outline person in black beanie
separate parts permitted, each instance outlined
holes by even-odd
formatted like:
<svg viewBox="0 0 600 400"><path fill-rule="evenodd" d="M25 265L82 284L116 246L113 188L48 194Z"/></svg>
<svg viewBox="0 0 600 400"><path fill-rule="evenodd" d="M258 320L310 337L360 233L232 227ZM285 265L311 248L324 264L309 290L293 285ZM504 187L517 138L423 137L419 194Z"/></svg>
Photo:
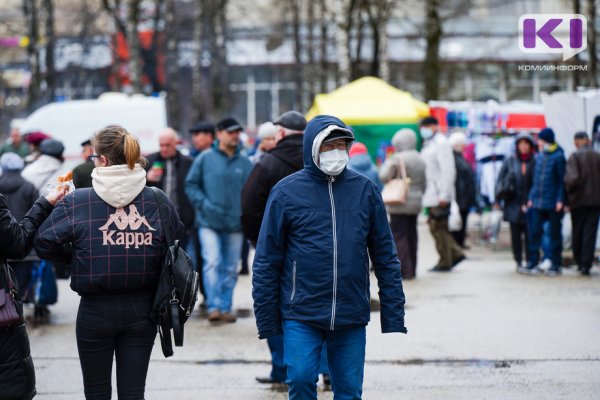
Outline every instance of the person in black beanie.
<svg viewBox="0 0 600 400"><path fill-rule="evenodd" d="M545 222L549 222L550 226L551 248L550 258L552 262L551 268L545 273L549 276L558 276L561 272L562 237L561 233L563 210L565 202L564 179L566 162L563 149L556 143L554 131L550 128L544 128L538 135L538 146L539 152L536 157L534 172L533 185L528 197L527 212L529 232L528 254L529 254L527 267L518 268L520 273L533 275L541 272L538 265L540 259L539 253Z"/></svg>

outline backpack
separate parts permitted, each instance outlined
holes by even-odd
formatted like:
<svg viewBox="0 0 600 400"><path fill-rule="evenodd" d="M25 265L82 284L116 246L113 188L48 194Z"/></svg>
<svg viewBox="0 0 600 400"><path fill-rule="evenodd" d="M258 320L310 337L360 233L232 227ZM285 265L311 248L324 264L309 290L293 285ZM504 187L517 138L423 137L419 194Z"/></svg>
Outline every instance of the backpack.
<svg viewBox="0 0 600 400"><path fill-rule="evenodd" d="M157 202L161 223L164 229L167 242L167 247L150 316L153 321L157 324L161 342L161 347L165 357L173 356L173 350L171 338L172 329L175 346L183 346L184 325L194 308L197 298L199 283L199 273L195 270L192 260L180 246L179 240L173 240L170 225L166 223L164 208L166 204L163 197L164 193L159 189L152 187Z"/></svg>

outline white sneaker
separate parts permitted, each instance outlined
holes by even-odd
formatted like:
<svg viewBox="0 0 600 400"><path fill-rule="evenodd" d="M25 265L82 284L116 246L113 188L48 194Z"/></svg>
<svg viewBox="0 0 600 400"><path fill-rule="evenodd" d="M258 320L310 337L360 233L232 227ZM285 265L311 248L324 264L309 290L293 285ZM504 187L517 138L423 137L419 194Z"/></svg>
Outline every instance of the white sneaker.
<svg viewBox="0 0 600 400"><path fill-rule="evenodd" d="M544 271L545 271L551 268L552 267L552 263L551 260L547 259L544 259L542 263L538 265L538 268Z"/></svg>

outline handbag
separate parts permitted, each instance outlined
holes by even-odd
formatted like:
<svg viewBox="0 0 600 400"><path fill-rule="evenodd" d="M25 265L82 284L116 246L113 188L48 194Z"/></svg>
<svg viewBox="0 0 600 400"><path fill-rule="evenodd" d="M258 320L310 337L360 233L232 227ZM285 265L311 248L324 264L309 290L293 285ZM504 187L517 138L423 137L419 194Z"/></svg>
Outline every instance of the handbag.
<svg viewBox="0 0 600 400"><path fill-rule="evenodd" d="M461 230L463 223L462 218L459 207L457 202L453 200L450 207L450 213L448 219L448 230L451 232L457 232Z"/></svg>
<svg viewBox="0 0 600 400"><path fill-rule="evenodd" d="M23 318L22 305L18 300L18 291L9 271L8 264L4 260L1 272L3 285L0 289L0 330L5 330L21 324L24 322Z"/></svg>
<svg viewBox="0 0 600 400"><path fill-rule="evenodd" d="M178 240L173 240L170 226L166 221L163 209L166 205L158 188L151 187L157 202L161 223L164 228L167 244L167 250L163 263L154 299L150 317L157 324L160 337L162 350L165 357L173 356L173 350L171 336L171 329L173 332L173 338L176 346L183 346L184 325L191 313L197 300L199 285L199 276L189 255L181 248Z"/></svg>
<svg viewBox="0 0 600 400"><path fill-rule="evenodd" d="M392 179L385 184L382 192L382 196L384 204L390 206L405 205L409 190L410 179L407 175L404 161L401 157L399 162L400 168L400 178L396 178Z"/></svg>

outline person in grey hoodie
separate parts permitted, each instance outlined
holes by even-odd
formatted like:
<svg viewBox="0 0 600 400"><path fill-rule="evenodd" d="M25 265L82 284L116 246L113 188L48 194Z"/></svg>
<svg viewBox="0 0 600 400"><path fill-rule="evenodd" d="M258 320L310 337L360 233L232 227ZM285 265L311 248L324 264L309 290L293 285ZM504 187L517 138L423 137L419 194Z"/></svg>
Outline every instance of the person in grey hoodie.
<svg viewBox="0 0 600 400"><path fill-rule="evenodd" d="M416 151L417 137L413 130L405 128L398 131L391 140L396 152L384 162L379 171L379 176L382 182L386 183L391 180L401 178L400 162L404 162L407 176L410 180L409 190L405 204L401 205L386 206L387 210L390 215L390 225L396 244L397 250L400 260L403 279L416 279L418 241L417 224L417 219L422 207L422 198L426 185L426 165L420 154Z"/></svg>

